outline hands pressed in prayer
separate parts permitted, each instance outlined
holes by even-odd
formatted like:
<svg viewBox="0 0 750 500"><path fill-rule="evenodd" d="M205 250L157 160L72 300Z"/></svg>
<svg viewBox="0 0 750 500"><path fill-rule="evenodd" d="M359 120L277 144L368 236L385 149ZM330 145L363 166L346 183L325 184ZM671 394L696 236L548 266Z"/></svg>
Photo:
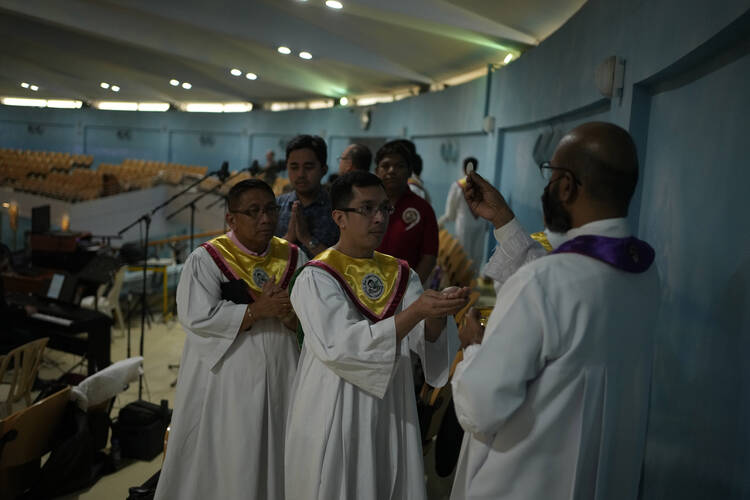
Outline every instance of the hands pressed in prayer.
<svg viewBox="0 0 750 500"><path fill-rule="evenodd" d="M462 349L473 344L481 344L485 329L480 322L481 316L479 310L476 308L471 308L465 318L465 322L463 326L459 331L459 337Z"/></svg>
<svg viewBox="0 0 750 500"><path fill-rule="evenodd" d="M467 176L467 180L466 184L463 188L464 197L470 209L475 216L479 216L493 223L494 227L498 228L504 225L513 219L514 215L501 193L493 186L475 172L471 171Z"/></svg>
<svg viewBox="0 0 750 500"><path fill-rule="evenodd" d="M310 241L312 237L309 230L307 222L303 214L301 205L299 201L295 201L292 207L292 215L291 217L294 221L296 236L297 240L305 244Z"/></svg>
<svg viewBox="0 0 750 500"><path fill-rule="evenodd" d="M269 279L262 287L261 292L253 303L248 306L248 311L250 313L246 315L246 320L248 324L245 324L246 329L250 327L254 321L264 318L279 318L283 319L293 311L287 290L276 283L275 276Z"/></svg>
<svg viewBox="0 0 750 500"><path fill-rule="evenodd" d="M294 243L298 241L297 222L297 217L299 202L294 202L292 206L292 210L288 226L287 231L283 238L289 242Z"/></svg>

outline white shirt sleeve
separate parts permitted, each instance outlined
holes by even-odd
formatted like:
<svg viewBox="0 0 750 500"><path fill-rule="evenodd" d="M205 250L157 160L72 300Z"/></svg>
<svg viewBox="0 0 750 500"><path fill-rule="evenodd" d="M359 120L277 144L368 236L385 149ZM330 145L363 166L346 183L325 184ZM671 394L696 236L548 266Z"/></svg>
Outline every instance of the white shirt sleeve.
<svg viewBox="0 0 750 500"><path fill-rule="evenodd" d="M221 273L206 250L199 247L189 256L184 265L178 285L176 297L178 317L180 322L189 334L197 336L202 352L206 353L208 365L213 368L232 344L237 336L247 308L247 304L238 304L221 299Z"/></svg>
<svg viewBox="0 0 750 500"><path fill-rule="evenodd" d="M494 230L494 234L497 241L496 249L484 269L484 273L496 281L496 289L498 289L523 265L540 257L547 253L541 245L530 237L515 217L509 222L501 227Z"/></svg>
<svg viewBox="0 0 750 500"><path fill-rule="evenodd" d="M550 316L546 295L533 274L522 272L513 276L505 285L489 320L482 344L468 347L464 353L464 359L457 367L452 382L454 403L459 422L466 431L479 436L493 435L501 431L503 425L525 400L527 384L537 377L549 359L556 357L560 350L560 336L556 319Z"/></svg>
<svg viewBox="0 0 750 500"><path fill-rule="evenodd" d="M305 335L304 342L307 350L344 380L379 398L384 396L391 378L398 350L394 318L390 317L373 324L353 306L337 281L326 271L308 266L298 275L290 297Z"/></svg>

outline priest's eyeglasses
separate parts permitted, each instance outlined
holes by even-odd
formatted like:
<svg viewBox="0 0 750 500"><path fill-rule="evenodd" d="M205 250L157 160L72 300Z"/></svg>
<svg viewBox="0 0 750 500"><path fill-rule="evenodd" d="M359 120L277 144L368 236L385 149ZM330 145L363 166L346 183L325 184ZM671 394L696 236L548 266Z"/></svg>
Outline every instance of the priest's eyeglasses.
<svg viewBox="0 0 750 500"><path fill-rule="evenodd" d="M538 165L542 176L547 182L551 181L552 175L555 170L561 170L570 174L574 181L578 185L583 185L581 183L573 172L573 171L567 168L563 167L552 166L549 161L545 161Z"/></svg>
<svg viewBox="0 0 750 500"><path fill-rule="evenodd" d="M359 214L367 218L370 218L374 216L376 212L380 212L384 217L390 216L396 209L391 205L386 203L378 206L370 205L366 205L356 208L347 207L337 209L344 212L354 212Z"/></svg>
<svg viewBox="0 0 750 500"><path fill-rule="evenodd" d="M279 214L280 206L276 205L269 205L265 207L251 206L244 210L230 210L230 212L243 214L251 218L256 219L262 214L268 215L270 217L275 217Z"/></svg>

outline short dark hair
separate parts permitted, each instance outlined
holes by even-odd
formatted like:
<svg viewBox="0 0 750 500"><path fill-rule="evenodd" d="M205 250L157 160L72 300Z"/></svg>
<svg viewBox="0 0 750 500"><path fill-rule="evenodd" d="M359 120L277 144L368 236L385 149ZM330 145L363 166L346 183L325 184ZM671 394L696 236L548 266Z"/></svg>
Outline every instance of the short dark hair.
<svg viewBox="0 0 750 500"><path fill-rule="evenodd" d="M423 169L423 161L421 156L417 154L415 154L413 158L414 159L413 172L418 176L420 176Z"/></svg>
<svg viewBox="0 0 750 500"><path fill-rule="evenodd" d="M410 169L413 169L414 160L412 152L405 143L410 143L410 141L402 140L396 140L388 142L379 148L375 157L375 162L376 168L383 159L387 156L396 155L401 156L408 165Z"/></svg>
<svg viewBox="0 0 750 500"><path fill-rule="evenodd" d="M346 208L353 198L353 187L366 187L377 186L384 187L381 179L372 173L359 170L354 170L337 178L331 186L330 195L333 210L338 209Z"/></svg>
<svg viewBox="0 0 750 500"><path fill-rule="evenodd" d="M478 170L478 166L479 164L478 160L474 157L469 156L471 157L466 157L463 161L463 169L465 173L467 167L470 162L474 165L474 170Z"/></svg>
<svg viewBox="0 0 750 500"><path fill-rule="evenodd" d="M396 139L390 142L402 145L408 152L410 154L405 158L409 164L410 167L413 171L415 167L415 162L417 154L416 147L413 141L406 139Z"/></svg>
<svg viewBox="0 0 750 500"><path fill-rule="evenodd" d="M364 145L355 143L351 149L350 158L354 169L364 171L369 171L372 160L372 154L369 148Z"/></svg>
<svg viewBox="0 0 750 500"><path fill-rule="evenodd" d="M271 187L265 182L259 179L245 179L235 184L230 190L227 196L228 204L228 209L232 210L236 209L239 202L240 197L246 192L254 189L264 191L270 194L275 200L275 195Z"/></svg>
<svg viewBox="0 0 750 500"><path fill-rule="evenodd" d="M308 149L312 150L322 167L327 167L327 146L325 140L318 136L303 134L295 137L289 141L286 147L286 157L289 158L291 152L295 151L295 150Z"/></svg>

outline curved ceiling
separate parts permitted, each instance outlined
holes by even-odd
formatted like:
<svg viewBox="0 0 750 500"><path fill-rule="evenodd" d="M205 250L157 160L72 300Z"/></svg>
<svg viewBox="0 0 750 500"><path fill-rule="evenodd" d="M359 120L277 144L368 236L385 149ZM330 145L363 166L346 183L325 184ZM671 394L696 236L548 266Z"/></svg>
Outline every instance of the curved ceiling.
<svg viewBox="0 0 750 500"><path fill-rule="evenodd" d="M187 0L0 0L0 94L5 96L99 100L167 101L174 104L197 101L248 101L256 103L303 100L389 92L408 87L428 87L456 75L501 62L510 52L515 56L549 36L580 8L586 0L342 0L342 10L327 8L323 0L216 0L212 2ZM170 79L191 83L192 89L170 86ZM100 81L118 85L119 93L100 87ZM39 85L37 93L20 86L21 81ZM293 51L285 56L276 51L281 44ZM312 53L310 61L298 57L300 50ZM244 78L246 71L259 75L255 81ZM243 76L231 76L231 68L241 69Z"/></svg>

